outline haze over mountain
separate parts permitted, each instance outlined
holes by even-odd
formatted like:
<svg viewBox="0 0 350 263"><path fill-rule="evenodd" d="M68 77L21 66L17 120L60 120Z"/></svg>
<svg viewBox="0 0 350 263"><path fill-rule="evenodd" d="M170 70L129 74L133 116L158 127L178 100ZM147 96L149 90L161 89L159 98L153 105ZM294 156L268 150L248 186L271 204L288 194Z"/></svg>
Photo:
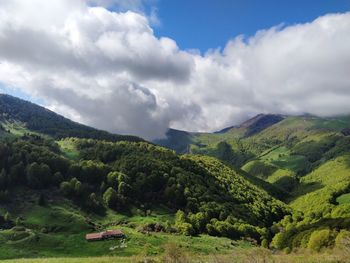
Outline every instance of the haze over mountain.
<svg viewBox="0 0 350 263"><path fill-rule="evenodd" d="M102 1L36 0L32 3L25 0L0 1L0 80L4 89L13 93L20 91L35 100L39 100L49 108L79 122L116 133L131 134L150 139L162 137L169 127L192 131L215 131L231 125L236 125L248 118L260 113L289 114L309 113L320 116L329 116L350 113L349 94L350 41L350 13L325 14L307 23L279 25L269 28L261 28L252 36L231 36L223 48L213 47L205 52L179 49L175 39L164 36L156 36L153 29L155 16L145 14L136 8L138 1L132 1L133 11L126 11L125 1ZM122 8L114 7L123 2Z"/></svg>

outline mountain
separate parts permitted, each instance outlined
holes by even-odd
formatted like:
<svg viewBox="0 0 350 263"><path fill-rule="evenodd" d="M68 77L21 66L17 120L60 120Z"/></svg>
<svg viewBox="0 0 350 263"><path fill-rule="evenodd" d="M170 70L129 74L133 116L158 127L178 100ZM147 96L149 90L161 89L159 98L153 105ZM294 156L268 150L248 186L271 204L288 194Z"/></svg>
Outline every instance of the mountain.
<svg viewBox="0 0 350 263"><path fill-rule="evenodd" d="M339 138L349 136L350 116L344 116L329 118L324 118L312 116L289 116L266 114L268 115L260 114L237 126L233 126L226 128L219 132L209 133L195 133L169 129L165 139L153 141L157 144L175 150L179 153L192 153L209 155L220 159L237 167L241 167L249 160L256 159L262 155L266 155L275 148L279 146L285 146L289 148L309 139L312 141L316 141L325 137L341 136ZM278 149L282 151L283 147Z"/></svg>
<svg viewBox="0 0 350 263"><path fill-rule="evenodd" d="M4 94L0 94L0 122L4 128L13 129L19 132L26 130L42 134L51 136L56 139L68 137L88 138L113 141L119 141L123 140L132 141L143 141L140 138L132 136L118 135L95 129L72 121L45 108L9 95Z"/></svg>
<svg viewBox="0 0 350 263"><path fill-rule="evenodd" d="M170 239L180 242L191 242L201 251L215 251L215 245L226 243L220 248L227 249L228 242L214 237L255 240L256 243L269 242L271 234L269 229L286 215L291 214L291 210L286 204L270 195L275 188L268 183L220 161L212 157L192 155L177 155L173 151L147 142L135 137L115 135L78 124L37 105L6 95L0 95L1 128L0 134L0 230L0 258L56 256L95 256L117 253L108 249L116 244L110 241L99 243L88 243L83 239L86 233L114 228L122 229L127 235L130 241L130 248L126 249L123 255L129 255L144 248L138 244L148 244L153 250L161 252L159 245ZM190 236L205 235L191 241L174 233ZM159 232L160 241L155 242L149 232ZM209 249L201 240L213 242ZM187 137L186 132L177 135Z"/></svg>
<svg viewBox="0 0 350 263"><path fill-rule="evenodd" d="M284 119L281 115L265 114L260 114L242 123L239 127L245 129L244 136L245 137L251 136L262 131L263 130L283 120Z"/></svg>
<svg viewBox="0 0 350 263"><path fill-rule="evenodd" d="M126 257L143 254L145 250L152 255L162 255L170 240L194 253L205 254L230 253L239 246L248 247L259 245L270 248L288 251L295 249L306 248L318 251L324 248L344 249L350 236L350 137L348 131L350 127L350 116L327 118L306 116L259 115L237 126L228 128L220 133L194 133L172 130L167 133L171 139L157 141L186 154L177 154L172 150L144 141L136 137L115 135L78 124L37 105L6 95L0 95L0 258L116 255ZM84 238L86 233L108 229L121 229L127 236L127 247L112 240L94 243L86 242Z"/></svg>
<svg viewBox="0 0 350 263"><path fill-rule="evenodd" d="M188 153L194 147L205 148L208 143L214 142L219 142L223 140L227 140L248 137L260 132L268 127L277 123L283 120L285 118L281 115L267 114L260 114L236 126L231 126L215 132L213 133L201 133L181 131L182 130L169 129L166 134L166 138L162 139L154 140L154 143L174 150L179 153Z"/></svg>
<svg viewBox="0 0 350 263"><path fill-rule="evenodd" d="M309 248L318 250L325 246L333 247L340 243L335 238L339 233L339 240L348 234L350 238L350 198L350 132L350 116L318 117L310 115L296 116L268 115L259 115L246 121L240 125L228 128L219 133L186 133L186 144L180 149L171 146L180 144L177 141L177 134L170 133L167 138L157 143L182 152L188 152L194 154L202 154L218 158L228 165L245 171L247 178L258 180L257 184L263 187L261 180L287 193L282 200L294 210L293 215L287 216L274 226L276 231L270 246L280 249ZM324 240L323 243L315 240Z"/></svg>

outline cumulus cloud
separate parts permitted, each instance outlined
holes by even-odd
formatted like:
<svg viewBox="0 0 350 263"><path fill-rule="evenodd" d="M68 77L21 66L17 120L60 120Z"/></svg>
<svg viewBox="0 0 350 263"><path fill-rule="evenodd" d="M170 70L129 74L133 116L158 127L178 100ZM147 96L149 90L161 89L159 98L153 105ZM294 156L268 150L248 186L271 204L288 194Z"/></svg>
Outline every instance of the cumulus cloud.
<svg viewBox="0 0 350 263"><path fill-rule="evenodd" d="M0 81L7 86L19 89L46 102L48 107L64 115L86 124L118 133L134 134L150 139L163 136L168 127L199 131L213 131L239 122L248 117L261 112L293 114L308 113L324 116L350 113L350 77L348 73L350 66L350 13L326 15L306 24L272 28L260 31L250 38L239 36L229 41L223 50L213 49L204 54L180 50L175 41L166 37L158 38L154 35L149 18L138 11L110 11L105 7L124 1L104 1L100 7L101 1L39 0L0 1ZM128 2L140 6L141 1Z"/></svg>

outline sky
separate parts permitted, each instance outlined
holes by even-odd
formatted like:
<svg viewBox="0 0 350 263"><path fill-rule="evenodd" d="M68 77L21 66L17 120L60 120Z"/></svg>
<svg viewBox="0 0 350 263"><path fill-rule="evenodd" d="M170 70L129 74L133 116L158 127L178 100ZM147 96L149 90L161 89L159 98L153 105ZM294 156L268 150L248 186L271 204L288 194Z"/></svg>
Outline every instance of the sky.
<svg viewBox="0 0 350 263"><path fill-rule="evenodd" d="M175 40L181 49L199 49L202 53L212 48L224 47L229 39L233 38L239 35L252 36L259 30L269 28L280 24L287 25L310 22L320 16L330 13L346 12L350 10L350 0L320 0L316 1L308 0L259 0L221 0L217 1L209 0L180 0L174 1L168 0L158 1L156 6L160 22L160 26L154 27L156 36L167 36Z"/></svg>
<svg viewBox="0 0 350 263"><path fill-rule="evenodd" d="M302 114L306 113L322 116L350 114L350 12L350 0L293 1L223 0L218 1L200 0L187 1L153 0L1 0L0 5L0 91L33 101L76 121L111 132L137 135L150 140L163 137L169 127L186 130L211 132L236 124L259 113Z"/></svg>

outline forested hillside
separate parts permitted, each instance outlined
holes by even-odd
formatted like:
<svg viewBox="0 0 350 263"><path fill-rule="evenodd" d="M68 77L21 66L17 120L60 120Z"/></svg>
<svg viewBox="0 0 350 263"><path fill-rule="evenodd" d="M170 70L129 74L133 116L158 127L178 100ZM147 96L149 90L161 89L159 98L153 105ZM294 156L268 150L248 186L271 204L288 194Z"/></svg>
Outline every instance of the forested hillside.
<svg viewBox="0 0 350 263"><path fill-rule="evenodd" d="M252 178L242 170L231 167L212 157L188 155L179 156L173 151L140 140L134 137L114 135L75 123L43 108L15 98L3 95L1 99L0 162L0 228L7 230L0 231L0 253L3 258L17 257L18 252L27 257L36 250L33 246L34 239L40 255L46 255L45 241L66 248L70 243L62 237L69 234L78 244L84 240L82 236L91 231L98 231L111 225L120 227L136 236L147 231L161 232L165 235L181 234L185 236L207 235L221 237L227 237L234 240L245 239L256 244L269 243L272 238L271 227L286 215L291 214L291 209L268 193L281 197L283 192L263 181ZM83 255L98 255L103 252L106 245L90 245L88 252L83 249L88 244L82 244L82 248L68 253ZM26 247L20 253L18 245Z"/></svg>
<svg viewBox="0 0 350 263"><path fill-rule="evenodd" d="M228 128L218 133L186 133L186 145L179 149L177 140L179 132L168 134L168 139L156 142L180 152L199 153L215 157L236 168L244 170L249 176L254 177L258 180L262 180L285 192L281 199L294 210L293 214L275 225L272 231L275 235L270 246L281 249L308 248L319 250L325 247L341 246L342 240L349 235L350 221L349 195L350 191L350 137L348 132L350 125L350 117L346 116L323 118L312 116L295 116L259 115L238 126Z"/></svg>
<svg viewBox="0 0 350 263"><path fill-rule="evenodd" d="M51 136L56 139L70 137L87 138L91 138L103 140L118 141L122 140L127 141L141 141L142 139L132 136L117 135L109 133L105 131L99 130L74 122L47 109L26 101L10 96L11 95L0 94L0 120L5 128L23 128L35 132Z"/></svg>
<svg viewBox="0 0 350 263"><path fill-rule="evenodd" d="M350 154L349 117L323 119L310 116L294 117L275 115L261 115L238 126L213 134L194 134L177 131L171 132L172 137L167 146L173 145L179 150L187 146L189 154L177 155L175 151L151 144L135 137L114 135L75 123L43 108L3 94L1 98L0 154L0 258L7 258L68 255L77 256L104 255L113 242L85 243L84 234L116 227L128 233L131 248L118 251L126 257L145 248L156 254L163 253L162 247L169 238L187 246L189 242L201 253L213 253L217 250L228 251L233 244L226 240L242 240L248 244L288 251L299 248L318 250L326 248L342 248L350 237ZM187 237L198 237L191 241Z"/></svg>

